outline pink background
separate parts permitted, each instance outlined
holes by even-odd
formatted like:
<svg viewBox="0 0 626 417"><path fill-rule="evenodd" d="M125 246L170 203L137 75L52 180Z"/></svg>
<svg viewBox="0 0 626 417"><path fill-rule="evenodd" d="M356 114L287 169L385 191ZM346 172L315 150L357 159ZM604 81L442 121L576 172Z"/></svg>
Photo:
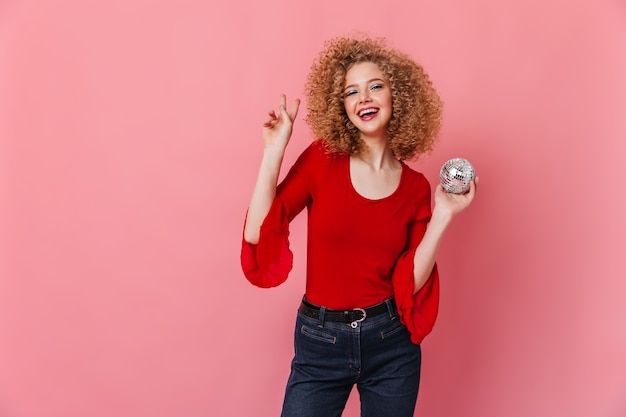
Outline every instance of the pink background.
<svg viewBox="0 0 626 417"><path fill-rule="evenodd" d="M277 416L291 359L294 313L304 287L304 215L293 222L294 271L286 284L273 290L259 290L246 282L238 266L242 223L261 153L260 127L268 109L276 106L279 93L301 97L308 68L327 38L359 31L383 36L424 64L445 101L445 126L435 153L412 164L436 185L439 166L449 158L463 156L473 162L481 178L479 199L451 228L441 252L442 297L439 323L424 344L423 380L416 415L479 417L504 416L620 417L626 415L626 233L624 188L626 147L626 6L623 0L526 0L350 1L282 2L278 1L2 0L0 10L0 417L54 417ZM301 112L285 163L289 165L312 139ZM352 397L344 416L358 416L358 402Z"/></svg>

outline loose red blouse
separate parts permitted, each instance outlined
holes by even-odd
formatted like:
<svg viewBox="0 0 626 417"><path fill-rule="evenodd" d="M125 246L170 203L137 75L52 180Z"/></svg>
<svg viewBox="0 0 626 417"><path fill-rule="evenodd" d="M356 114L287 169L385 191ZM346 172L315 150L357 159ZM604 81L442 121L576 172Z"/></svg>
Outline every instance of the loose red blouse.
<svg viewBox="0 0 626 417"><path fill-rule="evenodd" d="M289 222L306 207L308 212L306 297L311 303L339 310L368 307L394 295L401 321L409 328L413 342L417 344L432 330L438 311L439 279L436 265L424 286L414 295L413 260L416 249L424 234L431 215L430 200L431 196L430 185L425 177L402 162L402 171L399 185L393 193L385 198L373 200L361 196L353 187L350 178L349 155L327 153L320 141L314 141L300 156L278 187L272 206L261 227L257 245L242 241L241 262L244 274L251 283L260 287L274 287L284 282L292 268L293 255L289 247Z"/></svg>

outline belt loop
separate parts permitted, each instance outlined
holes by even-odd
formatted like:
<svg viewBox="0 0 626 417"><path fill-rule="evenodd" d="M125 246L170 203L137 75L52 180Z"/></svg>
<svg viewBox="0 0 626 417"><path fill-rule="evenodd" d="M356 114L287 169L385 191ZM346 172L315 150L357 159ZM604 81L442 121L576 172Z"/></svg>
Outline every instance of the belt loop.
<svg viewBox="0 0 626 417"><path fill-rule="evenodd" d="M396 318L396 308L394 300L394 298L392 297L384 301L387 305L388 312L390 317L392 320Z"/></svg>
<svg viewBox="0 0 626 417"><path fill-rule="evenodd" d="M324 326L326 307L322 306L320 307L319 316L319 321L318 326L322 328L324 327Z"/></svg>

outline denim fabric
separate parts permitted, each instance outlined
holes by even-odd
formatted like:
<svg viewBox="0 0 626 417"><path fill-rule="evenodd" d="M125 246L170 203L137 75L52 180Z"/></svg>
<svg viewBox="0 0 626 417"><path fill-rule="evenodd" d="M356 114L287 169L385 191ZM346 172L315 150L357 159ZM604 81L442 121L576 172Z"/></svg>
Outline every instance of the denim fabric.
<svg viewBox="0 0 626 417"><path fill-rule="evenodd" d="M282 417L336 417L341 416L352 388L356 384L360 396L362 417L413 417L419 387L421 360L421 347L412 343L407 328L399 322L393 300L386 300L391 311L374 317L369 317L352 328L350 324L324 321L325 308L321 308L319 320L310 318L298 313L294 341L295 352L284 400Z"/></svg>

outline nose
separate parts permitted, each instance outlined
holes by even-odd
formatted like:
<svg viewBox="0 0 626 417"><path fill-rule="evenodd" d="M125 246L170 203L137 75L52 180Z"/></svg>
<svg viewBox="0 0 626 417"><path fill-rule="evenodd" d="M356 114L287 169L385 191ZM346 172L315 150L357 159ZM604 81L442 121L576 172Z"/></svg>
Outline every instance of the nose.
<svg viewBox="0 0 626 417"><path fill-rule="evenodd" d="M369 89L363 89L359 94L359 102L369 102L370 100L370 93Z"/></svg>

